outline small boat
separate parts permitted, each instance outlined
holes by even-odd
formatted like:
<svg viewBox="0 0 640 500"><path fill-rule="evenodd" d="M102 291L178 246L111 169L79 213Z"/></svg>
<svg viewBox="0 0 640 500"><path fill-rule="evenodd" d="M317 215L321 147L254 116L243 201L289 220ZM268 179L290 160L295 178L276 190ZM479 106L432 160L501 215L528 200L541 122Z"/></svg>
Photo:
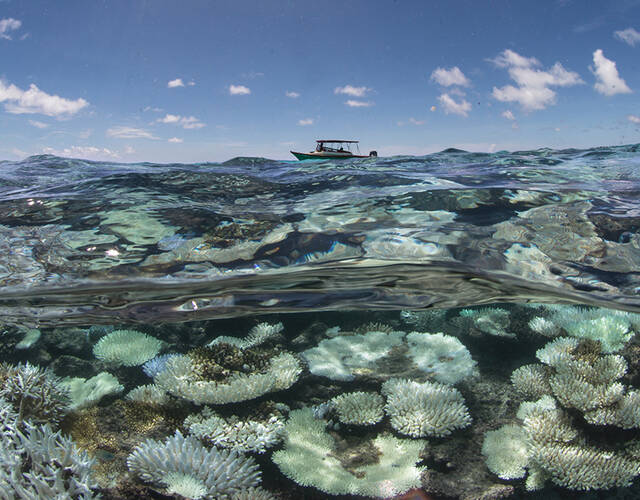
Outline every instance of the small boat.
<svg viewBox="0 0 640 500"><path fill-rule="evenodd" d="M370 151L369 155L361 155L358 146L359 141L345 140L316 140L317 144L315 150L308 153L290 151L298 160L321 159L339 159L362 158L377 157L377 151Z"/></svg>

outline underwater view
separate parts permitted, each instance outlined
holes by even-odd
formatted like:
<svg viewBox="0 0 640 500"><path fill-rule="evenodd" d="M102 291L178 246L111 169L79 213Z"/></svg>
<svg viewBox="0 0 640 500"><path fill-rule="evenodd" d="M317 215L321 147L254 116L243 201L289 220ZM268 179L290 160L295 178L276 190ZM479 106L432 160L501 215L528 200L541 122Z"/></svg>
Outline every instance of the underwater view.
<svg viewBox="0 0 640 500"><path fill-rule="evenodd" d="M640 145L592 149L473 153L453 149L430 155L301 162L239 157L222 163L172 164L94 162L43 155L0 163L0 426L0 499L357 499L638 498L640 467L640 317Z"/></svg>

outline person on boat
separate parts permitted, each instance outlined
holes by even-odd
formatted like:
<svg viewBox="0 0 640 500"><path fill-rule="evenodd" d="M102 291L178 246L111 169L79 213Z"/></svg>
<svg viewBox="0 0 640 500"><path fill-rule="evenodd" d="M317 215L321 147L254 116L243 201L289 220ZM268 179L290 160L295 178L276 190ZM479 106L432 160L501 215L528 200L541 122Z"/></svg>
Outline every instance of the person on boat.
<svg viewBox="0 0 640 500"><path fill-rule="evenodd" d="M316 147L316 151L319 152L321 152L323 149L322 143L318 143Z"/></svg>

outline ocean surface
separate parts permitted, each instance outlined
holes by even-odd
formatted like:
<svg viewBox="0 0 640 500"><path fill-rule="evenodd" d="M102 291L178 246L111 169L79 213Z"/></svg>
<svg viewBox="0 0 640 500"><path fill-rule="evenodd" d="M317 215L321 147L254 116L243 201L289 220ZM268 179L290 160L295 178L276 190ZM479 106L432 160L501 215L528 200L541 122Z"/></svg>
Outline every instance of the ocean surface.
<svg viewBox="0 0 640 500"><path fill-rule="evenodd" d="M280 161L242 156L222 163L172 164L97 162L41 155L18 161L0 161L0 380L6 382L14 371L36 366L56 383L76 377L86 381L105 372L121 387L78 406L77 393L51 422L92 458L95 478L82 497L79 489L68 498L212 498L235 499L362 498L433 499L548 498L640 498L633 481L640 471L640 434L640 343L635 340L640 314L640 145L587 149L473 153L453 149L421 157L402 156L341 161ZM209 405L233 423L253 412L280 421L277 442L267 453L243 450L260 468L263 483L216 491L198 469L165 470L175 483L145 475L130 454L147 438L157 447L176 432L189 433L186 417ZM291 379L260 394L240 395L225 402L194 394L159 373L168 368L141 368L159 353L177 355L197 365L193 381L219 384L230 373L269 375L268 356L292 355ZM335 483L327 484L292 466L294 422L310 407L334 443ZM396 409L429 405L433 395L408 403L395 401L392 393L421 392L427 385L402 390L401 384L441 384L464 401L465 416L445 430L426 430L428 415L406 426ZM412 464L388 463L389 470L408 467L419 479L365 486L372 463L383 469L383 456L404 455L402 444L384 445L374 439L390 435L425 446ZM384 416L365 431L345 418L334 398L358 390L386 397ZM141 332L159 342L154 354L140 362L127 362L101 352L97 345L119 330ZM550 418L551 413L576 430L553 444L536 447L533 418ZM527 455L521 472L500 472L491 442ZM169 399L139 400L124 394L151 382ZM542 350L563 338L561 361ZM525 417L520 402L547 399ZM582 391L598 400L581 403L564 394ZM0 473L0 495L18 488ZM488 434L507 425L518 426L520 434ZM559 457L592 455L568 466ZM16 390L0 392L16 409ZM360 456L376 442L378 456ZM435 365L465 359L441 372ZM320 345L325 346L326 367L318 359ZM207 449L218 447L210 436L202 441ZM342 473L355 481L338 487ZM329 348L334 338L348 343ZM82 429L98 429L92 437Z"/></svg>
<svg viewBox="0 0 640 500"><path fill-rule="evenodd" d="M582 150L543 150L481 154L452 150L422 157L396 157L333 162L290 162L241 157L218 164L122 164L84 161L43 155L0 164L0 310L6 322L36 326L97 322L187 321L261 313L357 309L443 308L500 302L576 302L640 312L640 233L640 145Z"/></svg>

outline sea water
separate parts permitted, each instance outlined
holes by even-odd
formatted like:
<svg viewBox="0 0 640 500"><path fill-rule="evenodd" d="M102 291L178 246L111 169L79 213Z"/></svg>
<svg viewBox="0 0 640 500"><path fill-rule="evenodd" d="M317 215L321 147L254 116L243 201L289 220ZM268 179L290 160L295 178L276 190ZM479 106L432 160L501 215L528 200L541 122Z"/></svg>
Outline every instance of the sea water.
<svg viewBox="0 0 640 500"><path fill-rule="evenodd" d="M42 155L0 165L0 378L6 416L3 446L20 458L23 471L78 498L156 498L172 494L195 498L375 498L636 498L633 480L640 472L640 374L638 370L640 315L640 145L582 150L541 150L484 154L452 150L425 156L294 162L241 157L223 163L171 164L93 162ZM60 484L53 479L59 463L40 470L16 434L41 425L73 440L73 449L90 465L83 483L67 469ZM232 471L234 459L253 471L239 486L191 463L196 448L203 453L234 449L218 469ZM0 492L34 487L26 475L9 479L4 466ZM162 478L146 474L137 458L148 452L158 457Z"/></svg>

